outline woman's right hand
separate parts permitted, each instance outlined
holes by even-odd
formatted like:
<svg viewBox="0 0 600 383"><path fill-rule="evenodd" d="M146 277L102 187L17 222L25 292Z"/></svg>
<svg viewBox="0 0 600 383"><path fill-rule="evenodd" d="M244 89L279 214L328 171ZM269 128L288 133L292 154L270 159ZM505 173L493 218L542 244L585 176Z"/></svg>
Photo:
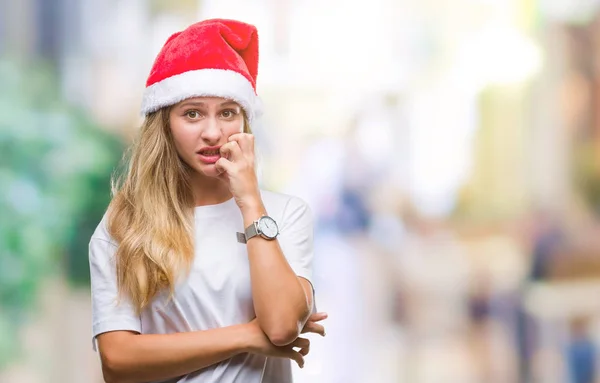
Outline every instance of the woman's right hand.
<svg viewBox="0 0 600 383"><path fill-rule="evenodd" d="M250 339L249 352L270 357L274 357L287 358L295 361L301 369L304 365L304 357L309 353L310 341L304 338L298 338L290 344L285 346L274 346L260 327L257 318L248 323L250 334ZM295 351L293 348L298 348L301 350Z"/></svg>

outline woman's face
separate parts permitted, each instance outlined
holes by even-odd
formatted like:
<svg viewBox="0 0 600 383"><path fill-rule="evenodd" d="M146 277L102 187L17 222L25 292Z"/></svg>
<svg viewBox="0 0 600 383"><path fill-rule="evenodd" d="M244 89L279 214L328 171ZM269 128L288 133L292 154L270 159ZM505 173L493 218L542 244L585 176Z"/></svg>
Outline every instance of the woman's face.
<svg viewBox="0 0 600 383"><path fill-rule="evenodd" d="M242 109L238 103L223 98L213 97L198 97L185 100L175 105L171 108L169 116L170 126L177 152L182 160L198 173L210 177L219 176L214 163L220 158L219 150L222 145L228 142L228 138L232 135L243 131L244 123L244 117Z"/></svg>

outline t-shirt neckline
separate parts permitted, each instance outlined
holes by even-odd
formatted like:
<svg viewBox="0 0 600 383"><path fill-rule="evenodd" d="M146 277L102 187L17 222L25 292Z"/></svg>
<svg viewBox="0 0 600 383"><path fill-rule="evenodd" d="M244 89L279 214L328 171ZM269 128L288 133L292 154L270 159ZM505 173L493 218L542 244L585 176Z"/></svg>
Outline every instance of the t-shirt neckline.
<svg viewBox="0 0 600 383"><path fill-rule="evenodd" d="M199 215L203 216L210 215L217 213L221 213L231 210L236 206L234 197L232 197L227 200L223 202L215 204L196 206L194 208L194 212L196 216Z"/></svg>

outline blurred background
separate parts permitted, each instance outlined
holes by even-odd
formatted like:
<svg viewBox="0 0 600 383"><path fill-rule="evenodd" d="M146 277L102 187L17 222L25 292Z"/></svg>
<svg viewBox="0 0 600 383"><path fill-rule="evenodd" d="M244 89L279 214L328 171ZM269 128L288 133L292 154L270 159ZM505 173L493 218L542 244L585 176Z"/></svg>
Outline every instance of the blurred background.
<svg viewBox="0 0 600 383"><path fill-rule="evenodd" d="M102 381L98 355L92 351L88 242L109 201L109 177L140 125L139 108L145 81L154 58L169 35L196 21L211 17L237 18L259 27L261 56L258 89L268 113L254 126L263 188L299 195L312 206L316 219L315 285L319 310L328 312L327 337L314 339L304 370L294 369L297 382L509 383L514 382L599 383L600 375L600 0L10 0L0 1L0 383L73 383Z"/></svg>

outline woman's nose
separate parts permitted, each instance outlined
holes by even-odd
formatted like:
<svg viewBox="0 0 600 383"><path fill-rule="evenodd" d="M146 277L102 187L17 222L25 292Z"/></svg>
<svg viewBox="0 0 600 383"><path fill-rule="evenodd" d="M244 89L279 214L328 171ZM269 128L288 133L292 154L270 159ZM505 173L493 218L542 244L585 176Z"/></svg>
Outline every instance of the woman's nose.
<svg viewBox="0 0 600 383"><path fill-rule="evenodd" d="M222 135L222 131L216 118L211 118L206 119L201 135L201 136L206 142L212 144L210 145L217 144L220 140Z"/></svg>

